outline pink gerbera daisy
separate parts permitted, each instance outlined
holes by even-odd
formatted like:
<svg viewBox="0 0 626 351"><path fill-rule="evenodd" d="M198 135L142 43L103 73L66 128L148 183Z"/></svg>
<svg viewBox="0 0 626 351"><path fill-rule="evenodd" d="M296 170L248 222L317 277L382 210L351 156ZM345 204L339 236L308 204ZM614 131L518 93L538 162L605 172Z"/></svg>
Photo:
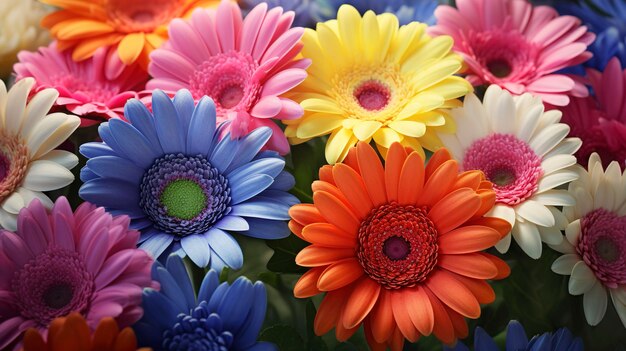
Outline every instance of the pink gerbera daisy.
<svg viewBox="0 0 626 351"><path fill-rule="evenodd" d="M604 167L608 167L612 161L617 161L622 169L626 169L626 101L623 97L626 93L626 69L623 70L617 57L609 61L603 73L593 69L587 69L587 75L593 88L594 96L572 99L571 103L567 106L560 108L563 113L562 122L569 124L571 128L571 135L580 137L583 142L581 149L576 154L579 164L586 165L590 156L594 151L600 155Z"/></svg>
<svg viewBox="0 0 626 351"><path fill-rule="evenodd" d="M568 105L569 96L584 97L589 93L582 83L562 74L553 74L558 70L581 63L589 59L592 54L585 49L596 37L584 26L580 26L580 20L572 16L560 16L553 8L546 6L534 6L526 0L456 0L457 8L440 5L435 12L438 24L430 29L430 33L436 35L451 35L454 40L454 50L463 56L468 67L467 78L473 85L496 84L516 95L528 92L541 97L544 102L560 106Z"/></svg>
<svg viewBox="0 0 626 351"><path fill-rule="evenodd" d="M39 201L35 200L19 214L17 232L0 231L0 323L0 349L6 350L17 344L18 337L28 328L35 327L46 336L49 323L54 319L74 311L80 312L86 319L93 330L103 317L114 317L121 326L129 326L142 316L141 295L144 287L155 286L151 278L152 259L145 251L135 248L140 233L129 228L130 219L126 216L114 217L92 204L84 203L73 213L67 200L61 196L49 213Z"/></svg>
<svg viewBox="0 0 626 351"><path fill-rule="evenodd" d="M239 6L234 2L224 0L216 10L198 9L193 12L190 22L175 18L169 26L169 41L161 48L152 52L149 72L154 78L146 84L149 89L161 89L172 92L184 88L189 89L196 101L205 95L210 96L215 102L219 121L231 120L230 128L232 137L239 137L261 126L271 127L274 134L266 147L284 154L289 152L289 145L282 131L272 119L286 120L299 118L304 111L296 102L281 96L304 80L307 75L305 70L311 62L307 59L295 59L302 49L301 38L305 29L297 27L290 29L294 16L293 12L283 13L280 7L269 10L267 4L263 3L255 7L243 21Z"/></svg>
<svg viewBox="0 0 626 351"><path fill-rule="evenodd" d="M64 107L72 113L81 117L81 126L93 125L114 117L122 118L126 101L131 98L141 98L143 94L137 92L144 90L148 75L138 64L127 66L122 63L114 49L101 48L89 59L79 62L73 61L71 49L61 52L57 51L56 42L47 47L42 47L36 52L21 51L18 55L19 62L13 67L18 78L33 77L36 81L36 91L48 88L54 88L59 91L59 96L56 101L56 105Z"/></svg>

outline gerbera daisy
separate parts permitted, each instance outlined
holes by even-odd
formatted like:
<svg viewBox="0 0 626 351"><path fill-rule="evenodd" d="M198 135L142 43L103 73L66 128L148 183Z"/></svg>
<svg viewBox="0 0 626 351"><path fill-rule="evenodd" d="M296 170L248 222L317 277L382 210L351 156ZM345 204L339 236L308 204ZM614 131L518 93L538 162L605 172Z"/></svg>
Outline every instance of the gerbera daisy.
<svg viewBox="0 0 626 351"><path fill-rule="evenodd" d="M125 106L127 122L116 118L100 125L99 134L103 141L81 145L80 152L90 160L80 174L84 183L79 192L83 199L105 207L113 213L129 215L132 219L131 227L141 230L140 246L157 258L163 253L175 252L181 255L187 255L200 267L210 266L219 271L225 266L237 269L243 265L243 255L238 243L228 232L233 231L249 236L266 239L278 239L289 235L287 224L289 207L299 201L287 192L295 183L293 177L283 170L285 161L274 152L259 152L271 135L270 128L260 128L239 139L232 139L228 133L220 140L222 126L216 129L216 110L211 98L205 97L195 106L190 91L180 90L172 101L164 92L156 90L151 98L154 115L139 101L132 98Z"/></svg>
<svg viewBox="0 0 626 351"><path fill-rule="evenodd" d="M466 97L462 108L452 110L451 115L458 128L456 135L440 135L445 145L464 170L481 170L494 185L496 196L496 205L489 215L505 219L512 225L512 235L521 248L532 258L540 258L542 251L542 241L551 244L558 244L563 240L561 232L564 228L561 214L554 206L573 206L573 198L567 191L554 189L578 177L572 167L577 161L572 154L582 145L579 138L565 138L571 129L566 124L558 123L562 113L555 110L545 112L540 98L527 94L517 97L495 85L491 85L486 91L482 105L475 95L471 94ZM501 252L508 252L511 240L511 235L507 235L496 247Z"/></svg>
<svg viewBox="0 0 626 351"><path fill-rule="evenodd" d="M0 77L7 78L11 71L12 64L17 60L17 53L22 50L34 50L38 47L47 44L50 39L47 31L39 25L41 18L53 9L35 0L22 0L18 1L0 1Z"/></svg>
<svg viewBox="0 0 626 351"><path fill-rule="evenodd" d="M458 98L471 91L471 86L463 78L452 76L461 68L462 62L460 56L450 53L452 42L450 37L444 36L434 39L424 33L427 25L415 22L398 28L398 19L392 14L376 15L369 10L362 18L354 7L345 4L339 8L338 19L317 24L317 31L307 29L303 38L303 56L313 60L307 79L288 95L300 102L306 113L301 119L284 121L287 126L285 133L293 144L331 133L326 146L326 160L331 164L342 161L356 141L374 141L384 155L392 143L398 141L417 150L424 157L423 147L432 150L442 146L434 131L454 132L454 127L444 109L459 104Z"/></svg>
<svg viewBox="0 0 626 351"><path fill-rule="evenodd" d="M312 17L313 8L315 5L315 0L300 0L296 1L290 0L244 0L240 2L244 11L248 12L261 3L266 3L269 8L281 7L285 11L293 11L294 13L293 26L300 27L312 27L316 22Z"/></svg>
<svg viewBox="0 0 626 351"><path fill-rule="evenodd" d="M0 276L0 349L6 350L28 328L37 328L45 338L52 320L76 311L85 317L90 328L94 329L103 317L114 317L121 326L129 326L142 316L141 299L142 289L152 285L150 270L152 260L146 252L135 248L140 233L129 228L130 219L126 216L112 216L100 208L88 203L82 203L73 214L68 202L64 197L60 197L50 212L36 199L19 214L17 232L0 231L0 265L2 269Z"/></svg>
<svg viewBox="0 0 626 351"><path fill-rule="evenodd" d="M479 318L481 304L493 302L496 295L485 279L501 279L509 274L509 266L495 256L481 252L497 243L510 229L510 224L502 219L483 217L495 204L495 193L480 171L458 172L459 166L443 148L434 153L427 167L417 151L408 151L397 142L390 146L385 167L381 163L373 148L366 143L360 141L355 148L351 148L344 164L327 165L320 169L320 180L312 184L314 204L296 205L290 209L290 228L299 237L312 244L298 253L295 263L312 268L300 278L294 289L295 297L305 298L326 292L317 312L314 324L315 334L322 335L335 327L338 341L346 341L363 323L369 345L374 350L402 350L404 338L414 342L422 335L433 334L447 344L453 344L456 338L467 336L468 330L464 317Z"/></svg>
<svg viewBox="0 0 626 351"><path fill-rule="evenodd" d="M47 114L58 96L58 92L53 89L45 89L36 94L27 102L34 80L30 77L17 82L7 93L4 83L0 81L0 228L15 230L19 211L34 199L38 199L48 208L53 204L43 192L59 189L72 183L74 177L70 170L79 163L76 155L66 151L54 150L70 136L78 127L80 122L79 118L61 113Z"/></svg>
<svg viewBox="0 0 626 351"><path fill-rule="evenodd" d="M584 97L589 93L582 83L565 75L554 73L562 69L579 64L589 59L593 55L585 49L596 38L585 26L580 26L580 20L571 16L560 16L553 8L546 6L534 6L526 0L458 0L455 8L443 5L434 12L439 23L428 31L434 35L451 35L454 40L454 50L462 55L467 65L467 78L473 85L496 84L516 95L528 92L541 97L544 102L554 105L563 106L568 104L569 96Z"/></svg>
<svg viewBox="0 0 626 351"><path fill-rule="evenodd" d="M571 135L582 138L583 145L576 155L580 164L586 164L591 154L595 151L600 155L605 167L612 161L617 161L622 168L626 167L626 106L623 101L626 93L626 68L622 69L618 58L612 58L606 66L604 72L600 72L593 69L587 69L587 76L593 88L593 95L586 98L574 98L568 106L559 108L563 113L562 122L568 124L571 128Z"/></svg>
<svg viewBox="0 0 626 351"><path fill-rule="evenodd" d="M404 25L415 21L431 25L435 24L434 10L439 4L438 0L388 0L386 1L372 0L313 0L314 15L318 21L324 21L336 18L339 7L343 4L348 4L355 7L361 13L371 10L377 14L388 13L394 14L398 19L400 24Z"/></svg>
<svg viewBox="0 0 626 351"><path fill-rule="evenodd" d="M42 47L36 52L29 52L23 51L18 54L19 61L14 67L17 78L31 77L35 78L35 91L53 87L60 93L56 101L56 105L65 107L68 111L81 117L81 126L87 126L99 123L107 119L116 117L123 118L123 106L128 99L140 97L137 91L145 90L145 84L148 79L148 74L136 64L129 66L124 66L117 56L114 49L104 48L98 49L91 58L78 62L73 62L70 49L60 53L55 42L48 47Z"/></svg>
<svg viewBox="0 0 626 351"><path fill-rule="evenodd" d="M148 55L153 50L161 45L167 38L167 27L173 18L182 17L188 17L195 8L213 6L217 4L218 0L101 0L95 1L73 0L41 0L41 2L57 7L59 10L46 16L41 22L42 26L50 30L51 36L59 42L59 50L72 49L72 58L76 61L81 61L94 55L99 48L113 45L117 46L117 52L123 63L129 65L137 61L145 68L149 61Z"/></svg>
<svg viewBox="0 0 626 351"><path fill-rule="evenodd" d="M563 211L567 219L566 238L561 245L551 247L564 254L552 264L552 270L556 273L570 276L568 290L571 295L584 295L583 301L584 313L588 324L593 326L598 324L604 316L607 308L607 293L610 295L613 305L623 324L626 328L626 172L621 172L617 162L613 162L604 170L599 156L594 153L589 159L587 172L581 166L578 170L580 178L569 185L569 191L576 199L575 206L565 207Z"/></svg>
<svg viewBox="0 0 626 351"><path fill-rule="evenodd" d="M529 341L522 325L518 322L514 320L508 323L506 335L506 346L505 351L582 351L584 350L582 341L580 337L574 338L571 332L566 328L562 328L558 330L553 334L547 332L543 334L534 336ZM497 345L493 338L488 335L481 327L476 327L474 339L474 349L477 351L500 351L501 349ZM456 346L452 348L444 347L444 351L470 351L467 346L459 342Z"/></svg>
<svg viewBox="0 0 626 351"><path fill-rule="evenodd" d="M294 12L283 13L280 7L269 10L266 3L257 6L243 19L237 2L223 1L216 10L196 10L189 21L174 20L169 29L170 39L165 46L152 54L149 72L154 78L146 84L149 89L162 89L168 91L176 91L184 88L189 89L196 101L206 95L215 100L218 122L231 120L230 130L232 137L240 137L261 126L273 129L273 135L267 147L283 154L289 153L289 145L282 131L272 119L287 120L302 117L303 110L296 102L280 96L304 80L307 75L305 68L310 64L308 59L295 59L302 47L301 40L303 28L290 28Z"/></svg>
<svg viewBox="0 0 626 351"><path fill-rule="evenodd" d="M146 289L143 294L144 317L134 326L140 345L150 346L156 350L183 351L192 350L273 351L278 350L275 345L265 342L257 342L257 338L264 321L267 304L266 290L262 282L253 283L245 277L239 277L231 285L227 282L219 283L217 271L211 270L204 277L196 297L183 262L179 256L172 255L167 258L165 267L158 262L154 264L152 272L154 278L160 282L162 290Z"/></svg>
<svg viewBox="0 0 626 351"><path fill-rule="evenodd" d="M47 340L37 329L33 328L28 329L24 335L24 343L21 351L53 351L57 350L70 351L151 351L151 348L145 348L137 349L137 341L134 331L129 326L120 331L117 323L112 317L105 317L98 324L93 333L91 332L87 322L81 314L77 312L72 312L67 316L55 318L50 324Z"/></svg>

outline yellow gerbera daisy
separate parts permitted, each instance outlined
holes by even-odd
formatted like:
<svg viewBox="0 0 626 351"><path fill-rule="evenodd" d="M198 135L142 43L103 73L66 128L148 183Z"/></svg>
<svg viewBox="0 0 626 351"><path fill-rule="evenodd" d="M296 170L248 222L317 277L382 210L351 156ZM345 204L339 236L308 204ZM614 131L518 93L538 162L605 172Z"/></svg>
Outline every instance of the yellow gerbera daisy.
<svg viewBox="0 0 626 351"><path fill-rule="evenodd" d="M72 58L77 62L91 57L99 47L118 44L118 55L127 66L137 61L147 68L149 52L160 46L168 38L167 27L171 19L179 17L188 17L195 8L215 6L219 4L219 0L65 0L41 0L41 2L57 7L61 9L45 17L42 21L42 25L50 30L51 34L58 42L57 47L61 50L73 48Z"/></svg>
<svg viewBox="0 0 626 351"><path fill-rule="evenodd" d="M302 55L313 62L308 71L308 78L288 95L294 100L300 102L305 111L303 118L284 122L287 126L285 134L289 137L292 144L298 144L314 137L330 134L326 147L326 159L331 164L342 161L350 148L358 141L369 142L372 138L383 155L393 142L399 142L416 150L424 157L423 147L430 150L438 149L442 145L435 132L454 133L454 124L445 109L461 105L458 98L472 91L471 85L463 79L452 75L461 70L462 58L450 52L454 41L448 36L431 37L425 33L427 25L415 22L399 27L397 17L388 13L377 15L368 10L362 18L355 8L349 5L342 5L339 10L337 19L317 24L316 30L307 29L304 34Z"/></svg>

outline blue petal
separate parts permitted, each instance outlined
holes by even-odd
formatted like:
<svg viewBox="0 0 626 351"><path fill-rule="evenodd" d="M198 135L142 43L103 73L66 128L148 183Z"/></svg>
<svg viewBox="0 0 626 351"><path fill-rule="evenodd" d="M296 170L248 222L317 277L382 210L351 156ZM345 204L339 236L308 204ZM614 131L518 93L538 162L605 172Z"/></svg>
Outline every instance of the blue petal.
<svg viewBox="0 0 626 351"><path fill-rule="evenodd" d="M227 174L231 170L233 170L251 161L255 157L270 138L272 134L271 128L262 127L254 130L239 141L240 145L239 152L233 160L230 166L227 170Z"/></svg>
<svg viewBox="0 0 626 351"><path fill-rule="evenodd" d="M474 346L475 350L486 351L499 351L499 349L491 337L480 327L476 327L475 332L475 337Z"/></svg>
<svg viewBox="0 0 626 351"><path fill-rule="evenodd" d="M278 201L267 198L256 197L256 198L240 204L233 206L230 214L239 216L257 218L279 220L289 220L290 218L288 211L290 206Z"/></svg>
<svg viewBox="0 0 626 351"><path fill-rule="evenodd" d="M230 133L227 133L220 141L213 150L209 158L209 162L223 174L229 166L234 158L237 154L239 149L239 145L238 140L232 140Z"/></svg>
<svg viewBox="0 0 626 351"><path fill-rule="evenodd" d="M139 191L138 186L123 181L112 179L106 179L98 178L84 183L79 190L79 195L82 199L97 205L109 208L122 209L127 206L137 207L139 203Z"/></svg>
<svg viewBox="0 0 626 351"><path fill-rule="evenodd" d="M96 179L100 177L96 174L90 169L86 167L83 167L80 172L80 180L84 183L94 179Z"/></svg>
<svg viewBox="0 0 626 351"><path fill-rule="evenodd" d="M238 269L243 265L243 254L239 245L235 239L230 235L221 230L216 228L213 228L203 235L204 236L212 250L231 268Z"/></svg>
<svg viewBox="0 0 626 351"><path fill-rule="evenodd" d="M262 192L266 189L273 183L274 179L268 175L262 174L257 174L249 177L245 180L235 185L236 184L231 185L231 205L235 205L243 202L252 198Z"/></svg>
<svg viewBox="0 0 626 351"><path fill-rule="evenodd" d="M119 151L129 159L140 167L146 169L151 166L155 158L161 156L159 153L155 152L155 148L151 144L135 127L128 123L118 119L110 119L110 130L118 145Z"/></svg>
<svg viewBox="0 0 626 351"><path fill-rule="evenodd" d="M137 206L133 206L130 202L124 210L110 208L106 210L113 216L125 215L129 216L132 220L140 220L146 219L146 215L144 211ZM150 226L154 223L148 220ZM141 227L144 228L148 225ZM132 228L135 229L137 228Z"/></svg>
<svg viewBox="0 0 626 351"><path fill-rule="evenodd" d="M530 351L550 351L551 342L551 338L549 333L545 333L538 337L534 337L532 341L532 345L527 349ZM526 346L522 349L509 349L512 350L526 350ZM508 340L508 331L507 333L507 342Z"/></svg>
<svg viewBox="0 0 626 351"><path fill-rule="evenodd" d="M169 328L176 322L178 313L189 311L182 311L177 309L175 303L170 299L164 295L152 289L145 289L142 298L142 303L144 310L144 315L143 320L148 320L152 324L159 327L159 329L164 330Z"/></svg>
<svg viewBox="0 0 626 351"><path fill-rule="evenodd" d="M79 147L79 152L87 158L92 158L102 156L107 156L112 155L117 156L117 153L112 149L106 143L100 142L90 142L84 144Z"/></svg>
<svg viewBox="0 0 626 351"><path fill-rule="evenodd" d="M184 311L189 308L185 302L185 297L182 291L174 278L171 274L165 267L161 266L160 267L156 265L155 274L153 274L153 279L157 280L160 284L160 292L170 298L175 306L176 306L177 310Z"/></svg>
<svg viewBox="0 0 626 351"><path fill-rule="evenodd" d="M572 341L573 337L569 331L565 328L561 328L553 335L552 340L552 350L557 351L567 351L568 348Z"/></svg>
<svg viewBox="0 0 626 351"><path fill-rule="evenodd" d="M169 271L179 287L182 293L183 297L188 309L190 309L194 307L196 303L193 288L187 271L180 256L172 254L168 256L166 263L167 270Z"/></svg>
<svg viewBox="0 0 626 351"><path fill-rule="evenodd" d="M233 345L235 349L244 349L252 345L256 342L259 333L264 321L267 307L267 298L265 286L260 282L256 282L253 286L253 296L252 307L249 314L246 318L245 322L238 331Z"/></svg>
<svg viewBox="0 0 626 351"><path fill-rule="evenodd" d="M210 260L210 252L208 244L206 240L203 235L196 234L186 236L181 239L181 244L183 249L192 261L199 267L206 267Z"/></svg>
<svg viewBox="0 0 626 351"><path fill-rule="evenodd" d="M230 266L220 257L219 257L215 250L211 249L211 257L210 268L219 272L221 272L224 268Z"/></svg>
<svg viewBox="0 0 626 351"><path fill-rule="evenodd" d="M114 137L109 126L109 122L106 122L99 125L98 131L100 138L116 153L121 157L129 158L129 156L125 154Z"/></svg>
<svg viewBox="0 0 626 351"><path fill-rule="evenodd" d="M566 351L582 351L584 350L583 343L581 338L576 338L570 346ZM560 350L553 350L556 351L562 351Z"/></svg>
<svg viewBox="0 0 626 351"><path fill-rule="evenodd" d="M246 277L240 277L235 280L226 293L223 299L217 308L217 313L221 316L225 329L237 334L254 304L257 302L254 298L254 290L251 282Z"/></svg>
<svg viewBox="0 0 626 351"><path fill-rule="evenodd" d="M262 239L279 239L288 237L291 233L289 228L287 222L281 221L271 220L252 218L245 219L249 225L250 229L240 234L252 237Z"/></svg>
<svg viewBox="0 0 626 351"><path fill-rule="evenodd" d="M152 105L155 118L156 129L162 148L165 154L179 153L185 151L185 143L183 137L183 131L181 128L180 120L172 101L170 99L162 90L155 90L153 93Z"/></svg>
<svg viewBox="0 0 626 351"><path fill-rule="evenodd" d="M212 151L212 144L216 128L216 112L214 103L212 99L206 96L201 99L193 112L187 134L186 149L188 155L209 155Z"/></svg>
<svg viewBox="0 0 626 351"><path fill-rule="evenodd" d="M223 230L238 231L247 231L250 227L247 221L241 217L231 215L227 215L219 220L214 226L215 227Z"/></svg>
<svg viewBox="0 0 626 351"><path fill-rule="evenodd" d="M158 259L160 255L164 252L173 241L173 236L168 234L162 233L158 233L149 238L138 247L148 252L154 259Z"/></svg>
<svg viewBox="0 0 626 351"><path fill-rule="evenodd" d="M208 302L219 284L218 273L214 270L210 270L205 276L200 287L198 294L198 301L206 301Z"/></svg>
<svg viewBox="0 0 626 351"><path fill-rule="evenodd" d="M101 177L111 178L115 179L126 180L132 183L139 184L143 177L145 170L137 166L133 163L126 159L115 156L103 156L94 158L88 160L86 166L92 171Z"/></svg>
<svg viewBox="0 0 626 351"><path fill-rule="evenodd" d="M186 132L189 128L190 123L194 109L195 105L194 99L188 89L180 89L176 94L173 99L173 103L176 110L178 114L181 126L181 131Z"/></svg>
<svg viewBox="0 0 626 351"><path fill-rule="evenodd" d="M295 179L290 173L286 171L282 171L275 179L274 183L270 186L270 189L273 189L287 191L291 190L295 185L296 184Z"/></svg>
<svg viewBox="0 0 626 351"><path fill-rule="evenodd" d="M259 197L272 199L276 201L281 202L289 206L292 206L300 203L300 200L295 196L285 191L279 190L269 189L268 189L261 193Z"/></svg>
<svg viewBox="0 0 626 351"><path fill-rule="evenodd" d="M523 326L518 322L513 320L508 323L506 338L506 346L507 350L527 349L526 348L528 344L528 339L525 332Z"/></svg>
<svg viewBox="0 0 626 351"><path fill-rule="evenodd" d="M247 164L242 165L228 174L227 175L229 182L233 186L247 179L250 175L257 174L266 174L275 179L282 171L285 165L284 159L276 158L263 158L265 159L256 160Z"/></svg>
<svg viewBox="0 0 626 351"><path fill-rule="evenodd" d="M136 99L130 99L125 106L125 115L132 125L138 130L149 140L151 145L155 148L154 152L159 154L163 153L156 130L156 126L152 114L143 103Z"/></svg>

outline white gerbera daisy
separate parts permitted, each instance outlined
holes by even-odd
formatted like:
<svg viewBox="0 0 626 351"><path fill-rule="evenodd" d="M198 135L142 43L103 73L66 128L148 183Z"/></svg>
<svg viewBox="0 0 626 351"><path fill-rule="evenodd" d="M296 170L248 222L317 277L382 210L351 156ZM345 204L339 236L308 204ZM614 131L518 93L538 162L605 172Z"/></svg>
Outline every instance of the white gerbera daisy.
<svg viewBox="0 0 626 351"><path fill-rule="evenodd" d="M569 192L576 198L576 206L565 208L563 212L567 219L566 238L561 244L551 247L564 254L553 263L552 269L556 274L571 275L569 281L569 293L573 295L584 294L583 301L585 317L588 323L593 326L598 324L604 316L607 308L607 290L622 322L626 328L626 171L622 172L618 163L614 160L604 172L599 155L595 153L589 158L588 171L579 166L580 178L569 185Z"/></svg>
<svg viewBox="0 0 626 351"><path fill-rule="evenodd" d="M58 189L71 183L75 179L70 170L79 163L76 155L66 151L54 150L78 128L80 121L78 117L61 113L46 115L59 95L55 89L45 89L36 94L27 102L34 80L29 77L17 82L7 93L6 86L0 80L0 228L15 230L17 214L35 198L39 199L44 205L51 207L53 202L42 192Z"/></svg>
<svg viewBox="0 0 626 351"><path fill-rule="evenodd" d="M570 129L566 124L558 123L562 112L554 110L545 112L541 99L528 94L513 98L508 92L492 84L486 91L482 104L474 94L466 95L463 107L452 110L451 115L457 125L457 134L439 134L444 144L465 170L482 170L488 179L493 182L496 195L496 205L489 215L507 220L512 226L512 235L521 248L532 258L540 258L542 251L542 242L555 245L564 241L561 232L566 224L562 214L553 206L572 206L575 200L567 191L554 189L579 177L572 167L577 160L572 154L582 145L579 138L566 138ZM495 247L502 253L508 251L512 236L507 234Z"/></svg>

